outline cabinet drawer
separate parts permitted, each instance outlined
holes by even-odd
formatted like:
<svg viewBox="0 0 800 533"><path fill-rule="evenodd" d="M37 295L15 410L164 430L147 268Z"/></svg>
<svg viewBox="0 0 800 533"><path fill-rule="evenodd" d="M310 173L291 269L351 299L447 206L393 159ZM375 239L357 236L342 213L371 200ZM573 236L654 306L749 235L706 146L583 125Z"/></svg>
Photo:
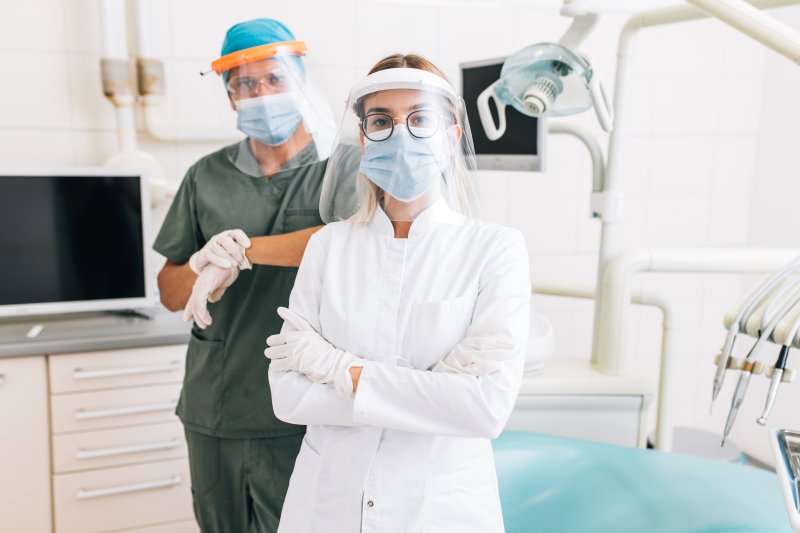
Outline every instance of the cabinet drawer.
<svg viewBox="0 0 800 533"><path fill-rule="evenodd" d="M185 521L163 524L156 526L126 530L124 533L200 533L200 529L195 520L191 520L189 521Z"/></svg>
<svg viewBox="0 0 800 533"><path fill-rule="evenodd" d="M63 473L178 458L187 456L183 426L178 422L112 429L88 432L72 433L53 436L53 468L55 473Z"/></svg>
<svg viewBox="0 0 800 533"><path fill-rule="evenodd" d="M172 384L104 391L51 396L52 430L53 434L78 431L87 431L99 429L175 421L174 411L180 394L181 384Z"/></svg>
<svg viewBox="0 0 800 533"><path fill-rule="evenodd" d="M53 479L55 529L56 533L87 533L156 525L171 521L191 520L193 516L188 460L177 460L79 473L55 475Z"/></svg>
<svg viewBox="0 0 800 533"><path fill-rule="evenodd" d="M132 387L159 383L182 382L187 345L170 345L164 346L49 356L50 381L52 394L106 389L122 387Z"/></svg>

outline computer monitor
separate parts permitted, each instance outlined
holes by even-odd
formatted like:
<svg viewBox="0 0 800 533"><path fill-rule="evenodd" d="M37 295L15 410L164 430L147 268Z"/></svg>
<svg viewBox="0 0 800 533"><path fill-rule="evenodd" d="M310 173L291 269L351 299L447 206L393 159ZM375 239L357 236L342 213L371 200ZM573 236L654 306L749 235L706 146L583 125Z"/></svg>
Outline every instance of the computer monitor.
<svg viewBox="0 0 800 533"><path fill-rule="evenodd" d="M87 169L72 171L0 171L0 317L151 307L154 303L152 285L145 248L148 238L150 203L145 179L138 174L109 169Z"/></svg>
<svg viewBox="0 0 800 533"><path fill-rule="evenodd" d="M546 155L546 120L524 115L509 105L505 109L507 125L504 135L495 141L489 140L485 133L478 113L477 104L478 96L490 85L499 79L503 63L506 58L499 58L489 60L461 63L462 85L462 95L464 99L474 144L478 168L492 170L544 171ZM497 108L490 102L493 116L497 124Z"/></svg>

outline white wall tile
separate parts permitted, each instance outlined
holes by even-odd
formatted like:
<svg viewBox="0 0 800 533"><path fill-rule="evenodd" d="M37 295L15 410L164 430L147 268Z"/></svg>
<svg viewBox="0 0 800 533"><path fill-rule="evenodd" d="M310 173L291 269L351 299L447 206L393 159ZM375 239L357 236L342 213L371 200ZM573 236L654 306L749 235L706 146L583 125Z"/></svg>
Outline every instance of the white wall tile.
<svg viewBox="0 0 800 533"><path fill-rule="evenodd" d="M719 133L724 134L754 135L758 132L760 125L763 79L750 76L744 77L722 77L723 83L720 101L720 116Z"/></svg>
<svg viewBox="0 0 800 533"><path fill-rule="evenodd" d="M235 138L239 136L235 129L236 119L236 113L231 107L221 78L215 75L201 77L198 73L198 62L191 60L184 60L176 59L165 62L167 86L166 92L168 96L161 105L168 107L174 103L176 120L183 126L198 127L219 130L221 135Z"/></svg>
<svg viewBox="0 0 800 533"><path fill-rule="evenodd" d="M338 127L343 115L345 106L351 87L367 73L358 72L355 67L346 67L309 64L307 68L308 79L327 101Z"/></svg>
<svg viewBox="0 0 800 533"><path fill-rule="evenodd" d="M448 32L448 28L441 25L439 21L439 7L419 5L410 6L401 3L383 2L374 2L366 0L359 0L356 6L355 18L356 22L356 66L365 73L379 60L388 55L396 53L418 53L431 60L441 68L445 68L438 46L440 36Z"/></svg>
<svg viewBox="0 0 800 533"><path fill-rule="evenodd" d="M111 131L116 129L114 105L103 95L100 67L100 57L94 54L70 53L65 56L69 80L70 110L73 127L77 129L105 129Z"/></svg>
<svg viewBox="0 0 800 533"><path fill-rule="evenodd" d="M182 20L175 20L173 16L173 2L165 2L161 0L147 0L145 4L146 12L148 16L143 33L146 42L135 43L135 38L129 39L132 44L131 48L139 57L172 58L174 54L173 27L177 24L183 24ZM129 20L129 26L130 38L139 34L135 20ZM135 9L131 6L128 12L132 16Z"/></svg>
<svg viewBox="0 0 800 533"><path fill-rule="evenodd" d="M651 198L652 202L648 206L648 211L645 237L649 245L664 246L702 246L706 244L708 237L710 194L665 193Z"/></svg>
<svg viewBox="0 0 800 533"><path fill-rule="evenodd" d="M101 54L102 49L102 34L100 10L101 0L62 0L64 17L61 22L64 28L66 48L68 52Z"/></svg>
<svg viewBox="0 0 800 533"><path fill-rule="evenodd" d="M623 189L627 194L642 195L648 192L651 179L651 169L653 157L653 145L659 146L660 140L656 141L650 136L635 137L631 136L623 139L620 153L619 172Z"/></svg>
<svg viewBox="0 0 800 533"><path fill-rule="evenodd" d="M0 127L7 128L67 129L71 127L70 112L71 102L65 57L61 54L45 52L0 51L0 61L6 72L13 72L14 76L4 75L0 80Z"/></svg>
<svg viewBox="0 0 800 533"><path fill-rule="evenodd" d="M109 158L118 152L119 148L116 131L114 130L106 131L75 131L72 133L74 160L74 164L81 166L100 166Z"/></svg>
<svg viewBox="0 0 800 533"><path fill-rule="evenodd" d="M646 32L652 32L657 40L657 44L653 49L653 60L657 66L657 74L667 76L690 76L700 78L723 75L724 63L720 60L723 56L727 34L730 30L718 20L702 19L643 30Z"/></svg>
<svg viewBox="0 0 800 533"><path fill-rule="evenodd" d="M546 184L546 192L550 194L585 194L587 198L592 189L593 177L592 162L589 152L583 143L572 135L564 134L551 135L550 135L547 142L547 171L543 174L544 180L538 180Z"/></svg>
<svg viewBox="0 0 800 533"><path fill-rule="evenodd" d="M652 75L641 76L633 75L629 79L625 87L624 110L614 110L617 114L616 121L621 120L619 116L624 116L626 130L628 135L635 136L648 136L652 134L655 127L654 118L657 100L656 96L659 79Z"/></svg>
<svg viewBox="0 0 800 533"><path fill-rule="evenodd" d="M7 3L4 7L4 12L0 20L0 50L11 51L37 51L56 52L64 50L65 36L63 20L64 15L63 11L62 0L29 0L24 2ZM6 69L6 73L14 71Z"/></svg>
<svg viewBox="0 0 800 533"><path fill-rule="evenodd" d="M615 225L614 231L618 231L619 238L622 245L623 249L627 249L642 246L646 244L645 234L649 215L648 206L651 200L650 196L643 194L626 194L624 197L624 204L622 217Z"/></svg>
<svg viewBox="0 0 800 533"><path fill-rule="evenodd" d="M541 197L537 202L521 202L509 205L509 225L521 230L526 237L530 253L571 253L576 249L577 239L577 229L576 220L578 215L576 202L572 198L563 196Z"/></svg>
<svg viewBox="0 0 800 533"><path fill-rule="evenodd" d="M723 80L718 77L709 77L697 78L686 75L679 76L663 76L656 79L653 119L653 133L665 135L713 135L717 131Z"/></svg>
<svg viewBox="0 0 800 533"><path fill-rule="evenodd" d="M274 16L279 19L283 17L298 39L306 41L309 50L306 59L307 65L321 65L343 67L354 67L357 62L357 50L356 45L358 36L364 29L357 24L357 0L343 0L332 2L321 0L304 0L281 4L287 13L278 17L278 12ZM367 75L365 71L359 72L360 76Z"/></svg>
<svg viewBox="0 0 800 533"><path fill-rule="evenodd" d="M538 283L563 283L571 281L574 262L574 257L570 254L553 254L538 252L532 244L527 242L528 250L531 255L530 264L532 277L534 285Z"/></svg>
<svg viewBox="0 0 800 533"><path fill-rule="evenodd" d="M46 167L69 167L75 164L73 157L73 134L66 130L40 130L34 129L0 128L0 165L7 167L41 168Z"/></svg>
<svg viewBox="0 0 800 533"><path fill-rule="evenodd" d="M650 172L650 193L656 195L664 193L685 193L690 194L710 192L714 185L713 165L715 157L716 142L712 136L681 136L679 137L657 137L653 139L652 156L652 162Z"/></svg>
<svg viewBox="0 0 800 533"><path fill-rule="evenodd" d="M752 197L745 193L731 194L714 194L712 198L710 215L709 244L716 246L743 246L747 245L751 205Z"/></svg>
<svg viewBox="0 0 800 533"><path fill-rule="evenodd" d="M719 135L715 140L716 145L714 163L714 191L724 193L749 193L759 178L756 172L755 164L759 138L755 135L731 137Z"/></svg>

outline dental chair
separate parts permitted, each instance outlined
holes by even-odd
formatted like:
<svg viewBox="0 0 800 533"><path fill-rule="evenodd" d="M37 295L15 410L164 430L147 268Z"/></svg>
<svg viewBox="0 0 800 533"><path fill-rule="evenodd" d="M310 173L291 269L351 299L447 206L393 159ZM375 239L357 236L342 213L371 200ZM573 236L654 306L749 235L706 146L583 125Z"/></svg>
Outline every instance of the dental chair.
<svg viewBox="0 0 800 533"><path fill-rule="evenodd" d="M792 533L776 474L753 467L685 455L603 444L523 432L505 431L493 444L505 525L507 533L720 533L725 532Z"/></svg>

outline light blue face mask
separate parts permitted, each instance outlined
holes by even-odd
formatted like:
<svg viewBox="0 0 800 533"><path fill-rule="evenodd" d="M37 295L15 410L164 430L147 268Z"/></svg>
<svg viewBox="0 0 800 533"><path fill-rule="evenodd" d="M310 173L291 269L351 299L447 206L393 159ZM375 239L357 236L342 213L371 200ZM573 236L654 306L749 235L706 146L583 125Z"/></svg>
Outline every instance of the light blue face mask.
<svg viewBox="0 0 800 533"><path fill-rule="evenodd" d="M443 179L443 175L449 164L449 157L444 149L440 135L435 135L429 138L420 139L409 134L404 126L399 126L387 140L376 142L365 138L365 150L360 163L359 171L388 194L402 202L410 202L417 199Z"/></svg>
<svg viewBox="0 0 800 533"><path fill-rule="evenodd" d="M279 93L241 100L236 102L238 116L237 121L237 128L248 136L262 143L273 146L285 143L296 130L301 121L302 117L292 93Z"/></svg>

